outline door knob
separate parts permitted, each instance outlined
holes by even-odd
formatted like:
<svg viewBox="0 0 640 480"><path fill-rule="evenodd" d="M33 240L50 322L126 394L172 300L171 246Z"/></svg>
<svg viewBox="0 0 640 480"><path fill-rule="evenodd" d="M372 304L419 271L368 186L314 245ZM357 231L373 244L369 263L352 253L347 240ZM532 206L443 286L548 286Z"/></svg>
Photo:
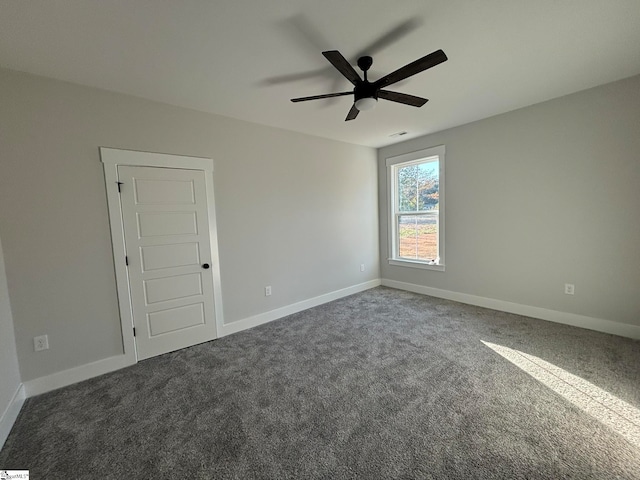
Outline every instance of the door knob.
<svg viewBox="0 0 640 480"><path fill-rule="evenodd" d="M203 269L209 269L210 267L211 266L207 263L204 263L202 266Z"/></svg>

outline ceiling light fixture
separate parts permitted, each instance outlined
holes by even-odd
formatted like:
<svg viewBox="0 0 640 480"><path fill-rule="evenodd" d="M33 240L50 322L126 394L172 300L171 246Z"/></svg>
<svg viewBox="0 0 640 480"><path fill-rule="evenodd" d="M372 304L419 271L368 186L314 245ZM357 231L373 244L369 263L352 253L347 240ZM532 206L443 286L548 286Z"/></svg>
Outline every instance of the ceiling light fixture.
<svg viewBox="0 0 640 480"><path fill-rule="evenodd" d="M377 104L377 99L372 97L364 97L366 98L361 98L355 101L355 105L358 110L360 111L364 111L373 109Z"/></svg>

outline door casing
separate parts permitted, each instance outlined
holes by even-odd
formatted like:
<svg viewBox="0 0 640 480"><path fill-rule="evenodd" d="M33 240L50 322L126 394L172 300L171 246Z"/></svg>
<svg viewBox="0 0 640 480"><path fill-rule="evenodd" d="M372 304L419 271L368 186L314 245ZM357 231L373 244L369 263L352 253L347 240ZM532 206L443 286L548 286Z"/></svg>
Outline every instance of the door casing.
<svg viewBox="0 0 640 480"><path fill-rule="evenodd" d="M118 300L122 332L123 348L127 364L131 365L137 363L136 347L133 332L133 314L129 281L125 260L126 253L120 195L118 189L118 166L142 166L204 171L209 225L211 264L211 273L213 277L214 303L214 310L216 330L216 338L219 338L223 325L223 314L220 278L220 269L215 211L213 175L213 160L208 158L182 156L167 154L144 152L100 147L100 156L104 169L114 262Z"/></svg>

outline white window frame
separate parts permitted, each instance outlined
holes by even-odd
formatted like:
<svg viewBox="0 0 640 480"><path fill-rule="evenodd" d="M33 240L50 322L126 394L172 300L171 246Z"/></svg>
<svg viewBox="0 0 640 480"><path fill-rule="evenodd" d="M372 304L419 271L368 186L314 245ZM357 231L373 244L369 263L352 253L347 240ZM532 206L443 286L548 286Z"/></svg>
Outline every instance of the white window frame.
<svg viewBox="0 0 640 480"><path fill-rule="evenodd" d="M445 244L444 240L445 224L445 145L440 145L425 149L387 158L386 161L389 198L388 209L388 235L389 253L388 264L393 265L439 271L445 271ZM438 239L438 249L439 257L437 263L401 258L398 249L398 228L397 224L398 208L398 196L397 171L400 167L423 162L436 156L439 164Z"/></svg>

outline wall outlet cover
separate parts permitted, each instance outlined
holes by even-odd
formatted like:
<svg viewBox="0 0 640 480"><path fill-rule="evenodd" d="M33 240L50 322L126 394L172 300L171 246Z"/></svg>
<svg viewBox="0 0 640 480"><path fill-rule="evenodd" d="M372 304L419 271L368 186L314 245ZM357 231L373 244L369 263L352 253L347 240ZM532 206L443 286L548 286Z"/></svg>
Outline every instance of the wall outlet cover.
<svg viewBox="0 0 640 480"><path fill-rule="evenodd" d="M33 338L34 344L34 348L35 352L49 349L48 339L48 335L40 335L42 336L37 336Z"/></svg>

